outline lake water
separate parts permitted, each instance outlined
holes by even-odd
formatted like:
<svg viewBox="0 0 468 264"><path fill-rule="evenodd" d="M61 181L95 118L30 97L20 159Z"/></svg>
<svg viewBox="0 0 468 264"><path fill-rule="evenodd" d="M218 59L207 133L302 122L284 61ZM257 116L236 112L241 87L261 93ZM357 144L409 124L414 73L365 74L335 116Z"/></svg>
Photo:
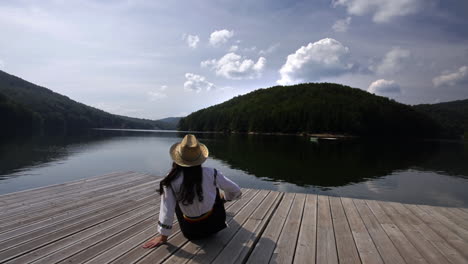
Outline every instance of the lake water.
<svg viewBox="0 0 468 264"><path fill-rule="evenodd" d="M377 140L367 141L354 139L338 141L324 140L313 142L307 137L291 136L196 134L200 141L208 146L211 155L204 166L215 167L242 187L277 190L282 191L312 193L423 204L468 207L468 144L460 141L399 141ZM0 142L0 194L70 181L117 171L133 171L161 176L167 173L172 163L167 152L172 144L181 140L185 133L177 132L119 131L101 131L88 131L80 136L35 137L26 139L19 139Z"/></svg>

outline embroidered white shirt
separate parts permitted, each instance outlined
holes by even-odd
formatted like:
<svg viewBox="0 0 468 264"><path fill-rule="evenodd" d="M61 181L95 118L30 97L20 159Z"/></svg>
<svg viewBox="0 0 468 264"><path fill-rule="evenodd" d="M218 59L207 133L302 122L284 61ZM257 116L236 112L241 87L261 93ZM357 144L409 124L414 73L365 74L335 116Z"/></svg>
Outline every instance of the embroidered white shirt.
<svg viewBox="0 0 468 264"><path fill-rule="evenodd" d="M216 187L217 187L224 191L224 198L227 200L239 199L241 195L240 187L235 183L226 177L217 169L216 186L214 184L214 169L212 168L202 167L203 176L202 181L203 197L203 201L200 202L196 193L193 202L193 204L183 205L180 201L179 206L183 214L190 217L197 217L211 210L214 204L216 196ZM176 204L177 202L176 198L173 192L179 192L183 179L183 172L181 172L178 177L173 180L171 184L172 188L173 189L164 187L164 192L161 196L158 230L161 234L167 236L171 234L171 229L174 218Z"/></svg>

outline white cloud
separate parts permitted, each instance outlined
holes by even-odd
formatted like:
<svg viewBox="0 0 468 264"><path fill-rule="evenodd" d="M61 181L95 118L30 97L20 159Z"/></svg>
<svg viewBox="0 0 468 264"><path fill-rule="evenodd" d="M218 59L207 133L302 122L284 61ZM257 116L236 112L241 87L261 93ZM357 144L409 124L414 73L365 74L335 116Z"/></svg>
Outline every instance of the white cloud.
<svg viewBox="0 0 468 264"><path fill-rule="evenodd" d="M386 54L380 63L380 64L371 66L370 69L376 73L381 75L388 74L393 74L397 73L403 69L405 63L411 54L409 50L402 49L398 47L395 47Z"/></svg>
<svg viewBox="0 0 468 264"><path fill-rule="evenodd" d="M209 60L201 62L201 67L211 67L211 69L215 71L217 75L222 76L229 79L251 79L260 77L266 63L266 59L264 57L260 57L256 62L250 59L246 59L234 53L228 53L218 60Z"/></svg>
<svg viewBox="0 0 468 264"><path fill-rule="evenodd" d="M167 98L167 93L166 95L163 91L167 90L168 86L166 85L162 85L160 88L153 91L148 92L149 100L151 101L155 101L159 99L162 99Z"/></svg>
<svg viewBox="0 0 468 264"><path fill-rule="evenodd" d="M348 17L344 19L337 20L332 27L332 29L336 32L347 32L348 29L351 23L351 17Z"/></svg>
<svg viewBox="0 0 468 264"><path fill-rule="evenodd" d="M369 92L378 95L390 97L394 97L400 95L402 92L400 86L393 80L391 80L379 79L370 84L370 85L367 90Z"/></svg>
<svg viewBox="0 0 468 264"><path fill-rule="evenodd" d="M276 43L270 46L265 50L263 50L263 49L259 51L259 55L264 55L269 54L275 51L280 45L279 43Z"/></svg>
<svg viewBox="0 0 468 264"><path fill-rule="evenodd" d="M257 47L255 46L253 46L249 48L244 48L243 51L246 52L253 52L257 50Z"/></svg>
<svg viewBox="0 0 468 264"><path fill-rule="evenodd" d="M199 75L191 73L186 73L185 76L186 80L184 84L184 89L187 91L193 91L198 93L203 90L209 91L215 88L215 84L208 82L204 76Z"/></svg>
<svg viewBox="0 0 468 264"><path fill-rule="evenodd" d="M232 45L229 50L229 52L234 52L238 50L239 48L239 46L237 45Z"/></svg>
<svg viewBox="0 0 468 264"><path fill-rule="evenodd" d="M218 46L227 42L230 38L234 36L234 32L226 29L222 29L224 30L220 30L212 32L210 36L209 43L214 46Z"/></svg>
<svg viewBox="0 0 468 264"><path fill-rule="evenodd" d="M4 61L2 60L0 60L0 69L4 69L5 65Z"/></svg>
<svg viewBox="0 0 468 264"><path fill-rule="evenodd" d="M286 63L281 67L280 71L281 79L276 82L281 85L286 85L300 82L316 80L323 77L340 75L351 71L354 65L349 62L349 49L336 40L329 38L325 38L314 43L310 43L306 46L299 48L295 53L288 55Z"/></svg>
<svg viewBox="0 0 468 264"><path fill-rule="evenodd" d="M455 86L453 85L468 83L468 66L461 66L457 71L453 72L448 72L439 76L435 77L432 81L433 82L434 86L438 87L443 86Z"/></svg>
<svg viewBox="0 0 468 264"><path fill-rule="evenodd" d="M388 22L393 18L399 16L404 16L416 13L422 9L426 1L422 0L332 0L334 7L341 6L345 7L347 9L347 13L351 15L362 16L368 14L372 15L374 22L379 23Z"/></svg>
<svg viewBox="0 0 468 264"><path fill-rule="evenodd" d="M183 34L182 39L185 40L188 46L193 49L197 48L198 44L200 40L199 36L197 35Z"/></svg>
<svg viewBox="0 0 468 264"><path fill-rule="evenodd" d="M148 94L150 101L155 101L159 99L162 99L167 98L167 95L163 93L156 91L150 91Z"/></svg>

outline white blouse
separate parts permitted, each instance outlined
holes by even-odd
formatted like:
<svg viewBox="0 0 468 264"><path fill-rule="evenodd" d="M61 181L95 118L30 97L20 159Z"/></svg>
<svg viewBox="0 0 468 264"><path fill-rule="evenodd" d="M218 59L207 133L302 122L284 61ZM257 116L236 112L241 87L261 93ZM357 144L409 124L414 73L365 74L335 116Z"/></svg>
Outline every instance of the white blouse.
<svg viewBox="0 0 468 264"><path fill-rule="evenodd" d="M219 171L217 171L216 182L216 186L214 185L214 169L212 168L202 167L203 178L202 179L203 201L200 202L196 193L192 204L184 205L180 202L179 206L183 214L190 217L197 217L211 210L214 204L216 196L216 188L217 187L224 191L224 198L227 200L239 199L241 195L240 187L235 183L226 177ZM175 209L177 201L173 191L177 193L179 192L183 179L183 173L181 172L178 177L171 182L172 189L164 186L164 192L161 196L160 210L158 228L159 233L167 236L171 234L172 223L174 219Z"/></svg>

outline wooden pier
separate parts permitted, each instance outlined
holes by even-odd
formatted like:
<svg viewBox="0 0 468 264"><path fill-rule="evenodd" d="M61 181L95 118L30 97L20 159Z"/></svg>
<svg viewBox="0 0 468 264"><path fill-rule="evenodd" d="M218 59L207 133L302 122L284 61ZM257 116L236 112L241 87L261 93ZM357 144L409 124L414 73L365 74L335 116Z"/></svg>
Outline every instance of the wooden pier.
<svg viewBox="0 0 468 264"><path fill-rule="evenodd" d="M468 209L429 206L294 193L286 193L264 190L244 189L242 199L226 204L229 228L208 239L191 242L183 237L176 222L168 243L158 248L148 249L141 248L143 243L157 234L156 227L159 210L159 195L155 192L160 178L133 172L119 172L87 179L4 195L0 195L0 263L120 263L124 264L139 263L438 263L468 263Z"/></svg>

